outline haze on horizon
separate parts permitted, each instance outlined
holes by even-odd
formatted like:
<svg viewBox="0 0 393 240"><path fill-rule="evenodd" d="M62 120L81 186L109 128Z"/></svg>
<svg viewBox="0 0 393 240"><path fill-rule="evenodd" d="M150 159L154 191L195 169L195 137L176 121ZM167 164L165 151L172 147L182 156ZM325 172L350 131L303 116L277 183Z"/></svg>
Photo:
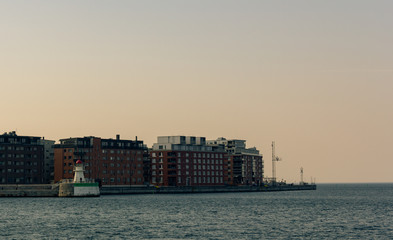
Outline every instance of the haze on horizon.
<svg viewBox="0 0 393 240"><path fill-rule="evenodd" d="M237 1L227 0L205 1L0 1L0 77L2 93L0 125L0 132L17 130L18 135L43 136L47 139L90 136L113 138L119 133L123 139L134 139L136 135L150 147L160 135L184 135L205 136L208 140L220 137L246 139L248 147L256 146L264 156L266 176L271 176L271 141L276 141L276 154L284 159L277 166L277 176L291 182L300 180L300 167L304 168L305 181L315 176L317 182L393 182L393 30L393 2L352 0L342 1Z"/></svg>

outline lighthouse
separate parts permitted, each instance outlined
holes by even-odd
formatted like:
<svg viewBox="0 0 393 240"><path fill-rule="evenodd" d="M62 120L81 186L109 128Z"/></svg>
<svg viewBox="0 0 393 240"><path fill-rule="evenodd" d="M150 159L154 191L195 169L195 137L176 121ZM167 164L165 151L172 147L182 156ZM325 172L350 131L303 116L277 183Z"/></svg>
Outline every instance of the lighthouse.
<svg viewBox="0 0 393 240"><path fill-rule="evenodd" d="M74 168L74 177L73 182L76 183L83 183L85 182L84 173L84 166L81 160L77 160L75 165Z"/></svg>
<svg viewBox="0 0 393 240"><path fill-rule="evenodd" d="M81 160L77 160L74 166L74 178L72 182L70 178L64 181L59 184L59 197L99 197L100 193L99 184L93 180L87 179L87 182L84 176L84 165Z"/></svg>

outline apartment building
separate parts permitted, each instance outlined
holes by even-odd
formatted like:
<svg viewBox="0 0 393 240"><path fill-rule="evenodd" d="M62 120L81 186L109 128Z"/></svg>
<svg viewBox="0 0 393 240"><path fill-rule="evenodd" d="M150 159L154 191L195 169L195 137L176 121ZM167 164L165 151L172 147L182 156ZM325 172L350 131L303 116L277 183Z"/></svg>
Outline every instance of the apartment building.
<svg viewBox="0 0 393 240"><path fill-rule="evenodd" d="M97 137L89 136L91 137L75 138L61 139L59 144L54 145L54 162L55 170L54 179L56 183L62 179L71 179L73 176L73 167L76 161L80 160L84 163L85 169L85 178L99 181L104 185L141 185L146 184L145 180L146 176L144 165L148 163L147 147L143 143L137 139L133 140L124 140L120 139L120 135L116 135L116 139L104 139Z"/></svg>
<svg viewBox="0 0 393 240"><path fill-rule="evenodd" d="M44 176L44 147L40 142L41 137L23 136L18 136L14 131L0 135L0 184L39 184L46 183Z"/></svg>
<svg viewBox="0 0 393 240"><path fill-rule="evenodd" d="M259 185L263 183L264 170L263 157L261 153L255 147L251 148L246 148L246 140L232 139L227 139L222 137L215 140L208 140L207 143L208 146L222 146L228 154L228 159L226 168L228 169L227 174L225 178L228 184L233 185L249 185L254 184Z"/></svg>
<svg viewBox="0 0 393 240"><path fill-rule="evenodd" d="M226 175L227 157L224 147L220 146L206 146L206 137L184 136L160 136L154 144L150 152L151 166L151 183L158 186L206 186L225 185L224 176Z"/></svg>

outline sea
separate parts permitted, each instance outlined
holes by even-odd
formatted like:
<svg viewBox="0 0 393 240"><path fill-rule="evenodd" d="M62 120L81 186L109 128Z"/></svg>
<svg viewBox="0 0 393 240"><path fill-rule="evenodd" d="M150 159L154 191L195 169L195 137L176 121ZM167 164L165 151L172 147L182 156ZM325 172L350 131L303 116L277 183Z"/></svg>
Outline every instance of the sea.
<svg viewBox="0 0 393 240"><path fill-rule="evenodd" d="M182 194L118 195L102 196L98 198L0 198L0 239L393 239L393 184L368 184L317 184L317 190L277 192L229 193Z"/></svg>

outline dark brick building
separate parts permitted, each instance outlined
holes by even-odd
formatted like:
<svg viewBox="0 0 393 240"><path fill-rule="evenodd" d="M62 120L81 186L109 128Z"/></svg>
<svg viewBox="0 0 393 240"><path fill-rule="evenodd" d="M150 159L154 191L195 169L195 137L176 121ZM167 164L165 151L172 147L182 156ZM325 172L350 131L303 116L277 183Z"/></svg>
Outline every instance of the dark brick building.
<svg viewBox="0 0 393 240"><path fill-rule="evenodd" d="M0 184L39 184L46 183L44 177L44 147L40 142L41 137L19 136L14 132L0 134Z"/></svg>
<svg viewBox="0 0 393 240"><path fill-rule="evenodd" d="M60 144L56 144L54 148L55 170L54 179L56 183L62 179L69 179L73 178L73 167L76 160L82 160L85 166L85 178L101 181L102 185L144 185L147 177L145 172L144 165L148 163L147 159L147 149L143 143L143 141L121 140L118 134L115 139L103 139L96 137L89 137L77 138L61 139Z"/></svg>

